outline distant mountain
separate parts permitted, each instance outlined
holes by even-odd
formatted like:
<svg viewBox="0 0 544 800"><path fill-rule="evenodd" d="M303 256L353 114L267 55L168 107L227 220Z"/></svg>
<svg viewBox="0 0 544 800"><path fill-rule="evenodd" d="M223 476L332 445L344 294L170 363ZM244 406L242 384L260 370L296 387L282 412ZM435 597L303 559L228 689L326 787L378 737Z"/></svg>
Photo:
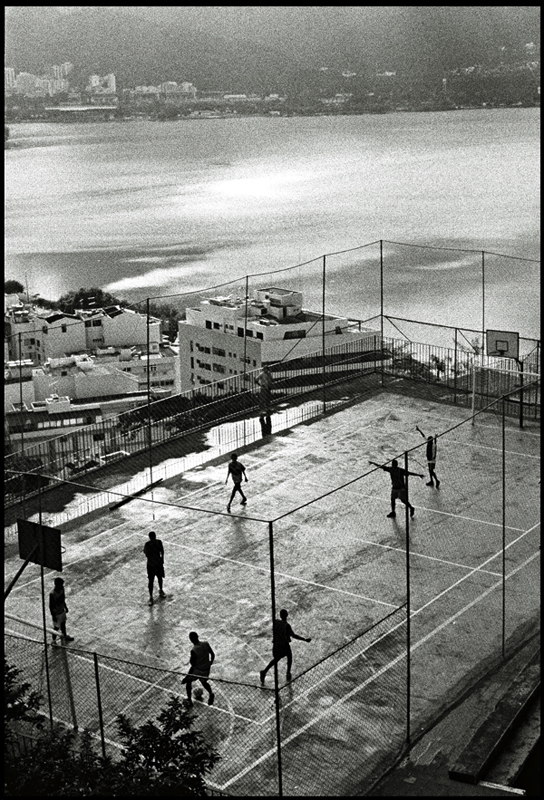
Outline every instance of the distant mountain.
<svg viewBox="0 0 544 800"><path fill-rule="evenodd" d="M540 7L268 7L234 7L141 7L7 7L5 23L5 65L42 75L48 65L71 61L76 66L73 78L84 83L91 73L115 73L120 88L171 80L191 80L198 88L238 92L303 92L306 86L316 88L321 67L333 72L354 71L360 78L391 69L418 83L437 82L447 69L479 63L492 64L521 57L528 41L539 47Z"/></svg>

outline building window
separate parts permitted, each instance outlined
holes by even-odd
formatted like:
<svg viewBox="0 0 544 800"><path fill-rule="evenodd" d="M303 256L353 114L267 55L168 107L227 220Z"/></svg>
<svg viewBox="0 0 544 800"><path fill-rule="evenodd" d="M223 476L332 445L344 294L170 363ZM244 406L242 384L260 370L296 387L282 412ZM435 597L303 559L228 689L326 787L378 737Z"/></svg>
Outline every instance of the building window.
<svg viewBox="0 0 544 800"><path fill-rule="evenodd" d="M341 326L336 326L335 329L335 334L339 335L342 334L342 330Z"/></svg>
<svg viewBox="0 0 544 800"><path fill-rule="evenodd" d="M66 324L62 324L61 327L61 331L64 333L68 332L67 331L67 326Z"/></svg>
<svg viewBox="0 0 544 800"><path fill-rule="evenodd" d="M263 333L261 332L256 332L256 338L263 340L264 338Z"/></svg>
<svg viewBox="0 0 544 800"><path fill-rule="evenodd" d="M194 359L191 355L190 360L190 367L193 371L194 367Z"/></svg>
<svg viewBox="0 0 544 800"><path fill-rule="evenodd" d="M213 323L213 328L219 330L220 328L220 324L218 323Z"/></svg>
<svg viewBox="0 0 544 800"><path fill-rule="evenodd" d="M254 335L252 330L248 329L246 329L246 336L251 337Z"/></svg>
<svg viewBox="0 0 544 800"><path fill-rule="evenodd" d="M193 342L194 341L190 340L190 352L193 352L194 349Z"/></svg>
<svg viewBox="0 0 544 800"><path fill-rule="evenodd" d="M284 340L292 339L305 338L306 336L306 330L293 330L289 331L286 331L284 335Z"/></svg>
<svg viewBox="0 0 544 800"><path fill-rule="evenodd" d="M100 327L102 326L102 322L99 318L98 320L92 320L92 326L95 327Z"/></svg>
<svg viewBox="0 0 544 800"><path fill-rule="evenodd" d="M208 329L212 329L212 322L208 320L206 320L205 323L205 327Z"/></svg>
<svg viewBox="0 0 544 800"><path fill-rule="evenodd" d="M212 353L217 356L224 357L226 357L226 352L225 350L221 348L213 347L212 349Z"/></svg>
<svg viewBox="0 0 544 800"><path fill-rule="evenodd" d="M221 373L225 373L226 370L224 366L220 364L214 363L213 364L213 371L216 372Z"/></svg>
<svg viewBox="0 0 544 800"><path fill-rule="evenodd" d="M240 337L243 337L244 335L244 329L239 327L238 327L237 331L237 335Z"/></svg>

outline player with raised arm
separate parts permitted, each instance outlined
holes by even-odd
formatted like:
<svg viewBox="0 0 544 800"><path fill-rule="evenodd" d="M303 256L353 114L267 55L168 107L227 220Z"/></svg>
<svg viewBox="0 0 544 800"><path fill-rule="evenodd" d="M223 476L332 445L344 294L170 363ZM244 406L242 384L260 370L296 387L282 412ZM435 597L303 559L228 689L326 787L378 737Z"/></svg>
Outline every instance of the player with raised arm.
<svg viewBox="0 0 544 800"><path fill-rule="evenodd" d="M416 429L427 442L426 451L427 464L429 472L430 481L425 484L432 487L435 485L433 482L433 478L436 483L436 488L438 489L440 485L440 481L437 476L435 471L437 452L437 436L426 436L416 424Z"/></svg>
<svg viewBox="0 0 544 800"><path fill-rule="evenodd" d="M375 466L390 474L392 486L391 491L391 511L386 517L396 518L395 504L397 498L408 507L410 512L410 516L413 517L416 509L409 503L408 496L408 492L406 482L406 477L410 475L422 478L425 477L421 474L406 470L398 466L398 460L393 460L390 467L384 466L372 461L369 461L370 464Z"/></svg>

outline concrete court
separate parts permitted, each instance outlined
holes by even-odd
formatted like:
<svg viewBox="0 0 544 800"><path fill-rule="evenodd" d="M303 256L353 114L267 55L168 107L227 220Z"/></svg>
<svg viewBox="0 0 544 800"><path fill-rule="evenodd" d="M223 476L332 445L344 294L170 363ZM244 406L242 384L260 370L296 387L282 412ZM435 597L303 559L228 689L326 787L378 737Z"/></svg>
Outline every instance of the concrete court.
<svg viewBox="0 0 544 800"><path fill-rule="evenodd" d="M404 508L398 503L396 520L388 519L390 476L377 470L361 481L354 480L369 469L368 460L385 461L422 442L414 427L437 433L468 417L468 410L385 393L270 438L239 451L250 481L243 485L250 503L225 511L231 488L224 485L228 455L167 481L149 495L112 511L97 512L63 526L64 568L70 611L68 628L79 648L181 672L187 668L191 628L210 641L218 657L211 677L259 685L258 672L270 659L270 570L267 521L273 520L276 580L276 608L288 607L294 631L313 638L310 644L294 641L294 677L402 604L406 600ZM410 478L410 500L416 508L411 530L412 685L411 706L414 733L442 711L479 671L482 661L496 657L501 611L495 587L500 579L499 536L501 512L496 480L489 482L489 465L485 425L456 429L456 439L462 443L451 452L440 445L437 470L443 482L438 493L417 478ZM519 431L512 420L506 434L507 452L520 461L520 475L509 497L507 527L508 635L531 624L539 610L537 458L539 443L535 430ZM337 732L322 748L314 745L302 774L297 756L297 789L287 794L321 794L318 763L333 762L339 795L346 793L353 779L353 762L346 758L347 716L333 713L343 701L330 686L325 689ZM246 693L238 695L232 686L216 682L216 706L197 709L205 729L217 727L214 739L221 753L225 713L259 714L260 701L248 710ZM30 564L7 600L6 611L35 624L41 624L39 569ZM165 544L166 599L149 608L143 546L152 528ZM220 766L210 783L231 793L257 791L247 778L263 767L255 749L255 770L244 756L239 765L229 747L229 765ZM364 692L350 692L350 708L364 718L367 742L358 737L357 748L368 751L383 716L383 708L369 706ZM290 747L303 751L318 701L296 697L297 681L292 686L300 733L292 735ZM7 580L14 575L21 562L12 556L5 563ZM409 468L426 474L423 449ZM399 698L398 735L406 727ZM268 730L260 752L273 752ZM348 481L354 482L333 494L325 494ZM47 570L46 587L55 576ZM289 748L283 765L289 769Z"/></svg>

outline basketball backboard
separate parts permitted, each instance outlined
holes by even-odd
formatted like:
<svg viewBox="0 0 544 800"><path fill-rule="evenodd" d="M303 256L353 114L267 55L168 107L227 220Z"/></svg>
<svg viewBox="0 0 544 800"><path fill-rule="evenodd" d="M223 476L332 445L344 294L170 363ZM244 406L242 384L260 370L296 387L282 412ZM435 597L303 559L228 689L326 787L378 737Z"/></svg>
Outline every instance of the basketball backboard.
<svg viewBox="0 0 544 800"><path fill-rule="evenodd" d="M503 357L518 360L519 356L519 333L510 331L490 330L486 330L486 350L487 356L497 357Z"/></svg>
<svg viewBox="0 0 544 800"><path fill-rule="evenodd" d="M29 521L17 519L19 554L21 558L56 571L62 572L61 542L61 531L57 529ZM41 554L42 530L43 532L43 560Z"/></svg>

